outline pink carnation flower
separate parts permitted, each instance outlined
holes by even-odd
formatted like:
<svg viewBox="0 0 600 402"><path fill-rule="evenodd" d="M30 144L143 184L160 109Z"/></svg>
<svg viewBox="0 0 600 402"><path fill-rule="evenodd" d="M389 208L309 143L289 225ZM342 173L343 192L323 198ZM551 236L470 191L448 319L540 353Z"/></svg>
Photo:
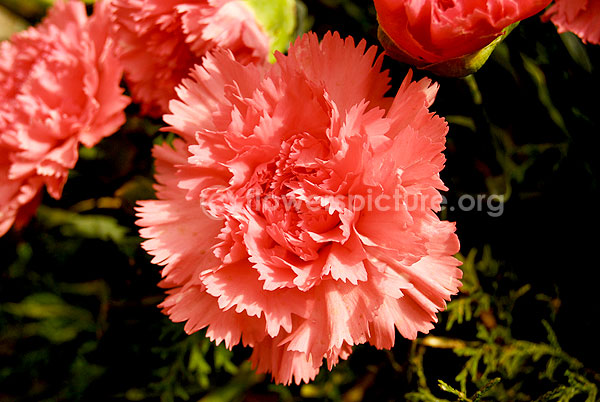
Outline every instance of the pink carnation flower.
<svg viewBox="0 0 600 402"><path fill-rule="evenodd" d="M202 63L202 57L209 51L216 47L223 47L231 50L239 61L245 63L266 61L269 51L269 38L258 25L252 12L241 0L112 0L112 8L117 31L116 35L121 49L121 60L125 69L126 78L134 100L142 104L142 113L156 117L168 112L168 101L176 97L174 88L187 76L194 65Z"/></svg>
<svg viewBox="0 0 600 402"><path fill-rule="evenodd" d="M574 33L580 37L584 42L588 42L594 44L600 44L600 1L596 0L556 0L554 4L547 10L543 17L546 20L550 19L557 27L560 33L569 31Z"/></svg>
<svg viewBox="0 0 600 402"><path fill-rule="evenodd" d="M0 235L5 234L14 223L20 226L27 222L35 210L41 197L41 189L45 185L51 197L60 198L69 170L75 166L80 144L90 147L117 130L125 121L124 109L129 102L119 85L122 75L122 69L113 53L114 47L109 35L110 20L107 6L101 2L96 5L94 15L88 19L83 3L74 1L66 3L58 1L41 24L13 36L10 41L0 43Z"/></svg>
<svg viewBox="0 0 600 402"><path fill-rule="evenodd" d="M445 160L443 153L447 123L429 111L438 87L426 79L414 83L409 73L394 99L387 96L389 77L380 71L382 60L374 46L365 52L366 45L328 33L320 44L314 33L298 39L287 56L276 54L278 62L271 67L239 64L229 52L219 51L209 55L177 89L180 100L172 101L165 120L182 139L154 148L157 166L157 200L141 201L139 211L143 247L154 257L153 262L164 266L162 287L171 288L161 306L174 322L184 322L188 334L206 327L208 337L229 347L241 342L254 348L251 359L260 372L271 372L278 383L309 381L315 377L325 358L330 367L349 356L352 345L369 342L379 348L393 347L396 327L405 338L414 339L419 331L427 333L437 320L436 315L460 286L459 262L452 256L460 249L454 225L437 218L442 198L438 190L445 188L439 176Z"/></svg>

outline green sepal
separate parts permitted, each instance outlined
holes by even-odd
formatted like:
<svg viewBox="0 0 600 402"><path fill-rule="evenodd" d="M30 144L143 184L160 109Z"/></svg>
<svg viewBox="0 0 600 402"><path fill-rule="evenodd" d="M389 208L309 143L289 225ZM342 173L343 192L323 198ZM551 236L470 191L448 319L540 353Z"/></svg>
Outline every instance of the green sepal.
<svg viewBox="0 0 600 402"><path fill-rule="evenodd" d="M270 62L275 62L274 53L276 51L285 52L293 39L296 31L296 4L295 0L242 0L254 13L259 24L266 32L271 39L270 54L269 58Z"/></svg>

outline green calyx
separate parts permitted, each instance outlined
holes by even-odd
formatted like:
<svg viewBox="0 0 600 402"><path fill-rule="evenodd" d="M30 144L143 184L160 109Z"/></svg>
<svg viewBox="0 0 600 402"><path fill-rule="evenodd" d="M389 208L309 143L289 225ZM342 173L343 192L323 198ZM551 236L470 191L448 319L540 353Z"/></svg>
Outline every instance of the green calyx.
<svg viewBox="0 0 600 402"><path fill-rule="evenodd" d="M464 77L474 73L480 69L488 59L494 50L504 39L519 23L519 22L510 25L504 29L501 35L485 47L473 53L463 56L436 63L428 63L421 59L417 59L411 56L399 48L380 26L378 32L378 38L388 55L394 59L404 63L409 64L421 69L430 71L440 76L451 77Z"/></svg>
<svg viewBox="0 0 600 402"><path fill-rule="evenodd" d="M269 60L275 63L274 52L276 51L285 52L293 39L296 29L296 5L295 0L242 0L253 12L259 24L269 36L271 40L271 44Z"/></svg>

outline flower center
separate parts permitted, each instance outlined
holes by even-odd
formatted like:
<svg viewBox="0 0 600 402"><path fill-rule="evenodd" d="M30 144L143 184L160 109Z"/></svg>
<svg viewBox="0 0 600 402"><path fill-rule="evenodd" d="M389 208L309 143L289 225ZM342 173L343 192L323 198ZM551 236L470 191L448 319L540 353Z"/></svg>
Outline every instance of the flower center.
<svg viewBox="0 0 600 402"><path fill-rule="evenodd" d="M331 214L322 206L311 190L329 177L319 161L327 157L329 150L325 141L316 139L305 132L293 136L282 143L278 157L269 163L263 165L255 171L252 201L252 209L265 219L267 232L276 243L307 261L318 258L318 251L324 244L316 241L313 234L326 232L336 227L340 221L337 213Z"/></svg>

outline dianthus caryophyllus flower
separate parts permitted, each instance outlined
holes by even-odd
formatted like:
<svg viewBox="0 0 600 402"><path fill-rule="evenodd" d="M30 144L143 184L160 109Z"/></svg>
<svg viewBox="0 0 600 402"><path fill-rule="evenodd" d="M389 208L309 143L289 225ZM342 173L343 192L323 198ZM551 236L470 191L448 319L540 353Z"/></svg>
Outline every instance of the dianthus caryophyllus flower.
<svg viewBox="0 0 600 402"><path fill-rule="evenodd" d="M107 5L102 2L97 2L93 15L88 18L84 4L78 1L57 1L41 24L13 36L9 41L0 43L0 236L14 224L21 225L28 221L38 205L44 184L52 198L60 198L69 170L76 165L80 143L89 148L105 137L114 133L125 121L124 109L129 102L120 85L122 69L114 53L114 45L110 35L110 20Z"/></svg>
<svg viewBox="0 0 600 402"><path fill-rule="evenodd" d="M125 69L126 78L134 100L142 104L142 113L157 117L168 111L168 102L176 96L174 88L187 76L193 66L200 63L204 54L218 46L231 50L237 59L244 64L255 62L266 62L272 41L267 32L258 21L252 8L242 0L112 0L113 19L117 27L116 36L122 50L120 57Z"/></svg>
<svg viewBox="0 0 600 402"><path fill-rule="evenodd" d="M278 383L310 381L326 359L329 367L350 355L352 345L369 342L379 348L393 347L396 329L409 340L432 329L438 313L460 286L459 262L452 256L460 250L454 224L441 221L435 213L443 200L438 190L445 188L439 176L445 160L443 154L447 123L429 110L438 89L428 78L414 83L409 73L394 99L387 96L389 77L380 71L383 57L376 58L377 49L328 33L320 44L315 34L308 34L297 40L286 56L277 53L274 66L241 65L225 50L209 54L177 90L179 100L170 102L171 113L163 118L180 137L171 145L155 146L157 200L140 201L138 222L145 249L154 257L153 262L164 266L162 286L170 289L161 306L174 322L184 322L188 334L206 327L208 337L229 347L241 342L254 348L251 359L260 372L271 372Z"/></svg>
<svg viewBox="0 0 600 402"><path fill-rule="evenodd" d="M457 76L467 75L482 67L493 49L503 35L507 34L510 26L541 11L551 0L429 0L423 1L401 0L374 0L380 27L379 37L387 52L393 57L403 62L434 71L440 75Z"/></svg>
<svg viewBox="0 0 600 402"><path fill-rule="evenodd" d="M560 33L569 31L574 33L584 41L594 44L600 44L600 1L594 0L556 0L552 6L551 6L542 17L546 20L550 19L557 27Z"/></svg>

